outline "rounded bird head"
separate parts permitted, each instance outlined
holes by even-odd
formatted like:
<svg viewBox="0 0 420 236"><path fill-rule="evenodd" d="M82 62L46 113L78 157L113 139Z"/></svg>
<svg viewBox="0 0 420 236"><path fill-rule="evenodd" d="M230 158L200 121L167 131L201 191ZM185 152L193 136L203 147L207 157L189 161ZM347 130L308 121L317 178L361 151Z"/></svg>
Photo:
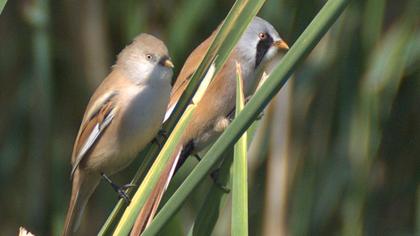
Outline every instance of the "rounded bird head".
<svg viewBox="0 0 420 236"><path fill-rule="evenodd" d="M136 37L131 44L125 47L118 56L118 59L115 67L121 67L128 77L138 83L153 82L160 80L171 81L174 66L169 56L167 47L165 45L161 40L151 35L143 33Z"/></svg>
<svg viewBox="0 0 420 236"><path fill-rule="evenodd" d="M236 48L238 52L241 56L254 64L255 68L262 64L264 64L269 61L280 51L288 50L288 45L283 41L274 27L270 23L263 19L259 17L255 17L250 24L244 33L241 37Z"/></svg>

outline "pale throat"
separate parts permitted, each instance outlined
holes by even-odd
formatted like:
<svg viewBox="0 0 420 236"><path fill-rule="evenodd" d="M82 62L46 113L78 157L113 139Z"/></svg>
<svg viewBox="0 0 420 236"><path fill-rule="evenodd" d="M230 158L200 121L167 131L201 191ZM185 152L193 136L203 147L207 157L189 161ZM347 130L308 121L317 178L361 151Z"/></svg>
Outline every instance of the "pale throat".
<svg viewBox="0 0 420 236"><path fill-rule="evenodd" d="M147 78L150 78L152 69L151 66L143 62L134 60L127 60L122 63L117 64L117 68L119 68L125 76L136 84L139 85L146 83L149 79Z"/></svg>

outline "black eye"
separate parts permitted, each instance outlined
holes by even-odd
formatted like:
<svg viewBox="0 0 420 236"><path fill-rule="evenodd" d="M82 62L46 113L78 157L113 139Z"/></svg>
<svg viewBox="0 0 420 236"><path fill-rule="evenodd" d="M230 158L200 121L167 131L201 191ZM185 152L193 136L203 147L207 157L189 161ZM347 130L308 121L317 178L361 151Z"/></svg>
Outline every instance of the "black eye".
<svg viewBox="0 0 420 236"><path fill-rule="evenodd" d="M267 34L263 32L261 32L260 34L259 32L259 37L261 40L265 40L267 38Z"/></svg>
<svg viewBox="0 0 420 236"><path fill-rule="evenodd" d="M146 54L146 58L149 60L152 60L153 58L154 57L150 54Z"/></svg>

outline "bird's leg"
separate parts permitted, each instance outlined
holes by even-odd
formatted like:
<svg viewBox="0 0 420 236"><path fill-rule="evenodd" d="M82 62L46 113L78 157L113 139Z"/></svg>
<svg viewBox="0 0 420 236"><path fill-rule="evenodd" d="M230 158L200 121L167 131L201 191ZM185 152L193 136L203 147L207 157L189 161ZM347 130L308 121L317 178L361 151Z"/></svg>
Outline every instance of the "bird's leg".
<svg viewBox="0 0 420 236"><path fill-rule="evenodd" d="M193 154L194 157L199 161L201 161L201 157L197 154Z"/></svg>
<svg viewBox="0 0 420 236"><path fill-rule="evenodd" d="M103 173L101 173L101 175L111 186L117 193L119 197L124 199L128 205L131 201L129 197L126 192L126 189L137 186L134 184L127 184L120 186L114 183L108 176Z"/></svg>
<svg viewBox="0 0 420 236"><path fill-rule="evenodd" d="M168 137L167 131L163 129L160 129L158 132L157 136L154 138L152 142L156 143L158 145L160 149L163 147L164 143L164 139L167 139Z"/></svg>

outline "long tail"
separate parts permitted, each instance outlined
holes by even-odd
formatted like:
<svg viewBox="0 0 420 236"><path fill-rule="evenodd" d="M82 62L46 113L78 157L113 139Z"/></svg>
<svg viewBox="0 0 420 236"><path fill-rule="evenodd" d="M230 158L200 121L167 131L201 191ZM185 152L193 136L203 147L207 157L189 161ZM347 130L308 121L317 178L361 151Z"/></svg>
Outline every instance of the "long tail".
<svg viewBox="0 0 420 236"><path fill-rule="evenodd" d="M131 232L130 236L137 236L141 234L144 230L151 222L156 213L157 209L168 186L170 181L172 178L177 168L179 161L186 157L181 157L184 155L182 146L178 146L176 150L177 150L171 158L164 170L159 178L158 182L141 210L135 222Z"/></svg>
<svg viewBox="0 0 420 236"><path fill-rule="evenodd" d="M73 177L72 192L64 226L63 235L64 236L74 235L78 228L80 224L81 218L86 205L90 197L96 188L99 183L100 179L100 175L96 174L88 174L84 172L77 169Z"/></svg>

